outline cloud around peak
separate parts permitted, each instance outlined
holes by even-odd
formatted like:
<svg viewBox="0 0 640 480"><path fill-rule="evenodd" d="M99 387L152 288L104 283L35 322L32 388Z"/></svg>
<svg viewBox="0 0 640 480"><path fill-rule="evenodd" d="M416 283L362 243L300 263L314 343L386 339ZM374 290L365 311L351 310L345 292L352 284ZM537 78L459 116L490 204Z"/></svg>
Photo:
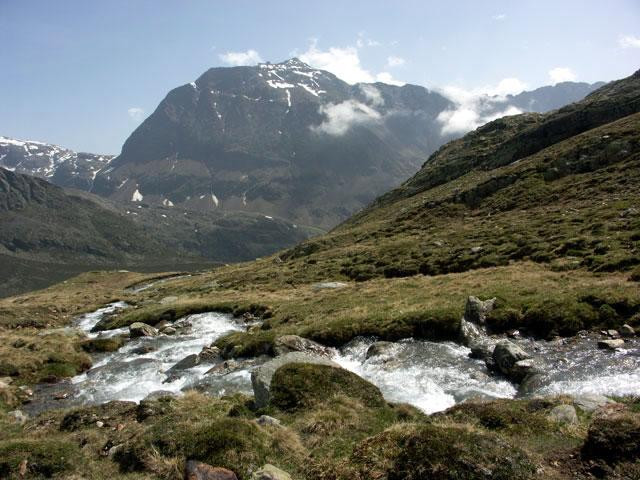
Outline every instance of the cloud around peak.
<svg viewBox="0 0 640 480"><path fill-rule="evenodd" d="M263 61L260 55L255 49L250 49L243 52L227 52L219 55L220 60L224 63L230 66L238 66L255 65Z"/></svg>
<svg viewBox="0 0 640 480"><path fill-rule="evenodd" d="M548 71L549 78L553 85L558 83L570 81L576 81L577 77L575 73L571 69L567 67L556 67Z"/></svg>

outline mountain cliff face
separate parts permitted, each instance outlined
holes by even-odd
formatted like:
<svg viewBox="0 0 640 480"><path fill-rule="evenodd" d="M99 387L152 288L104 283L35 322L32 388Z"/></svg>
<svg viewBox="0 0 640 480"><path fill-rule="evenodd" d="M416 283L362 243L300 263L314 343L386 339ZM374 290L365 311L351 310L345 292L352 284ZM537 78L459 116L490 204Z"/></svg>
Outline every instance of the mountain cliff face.
<svg viewBox="0 0 640 480"><path fill-rule="evenodd" d="M312 68L296 59L279 64L263 64L254 67L212 68L194 82L172 90L153 113L126 141L119 156L96 177L95 188L97 193L121 200L139 200L153 204L178 205L201 210L217 209L261 212L268 215L277 215L301 223L324 227L333 225L415 171L424 157L442 143L436 123L437 114L451 104L447 99L422 87L410 86L398 87L382 84L351 86L328 72Z"/></svg>
<svg viewBox="0 0 640 480"><path fill-rule="evenodd" d="M6 137L0 137L0 166L8 170L43 178L59 186L76 188L83 190L91 190L96 173L110 163L113 156L79 152L74 151L54 145L33 141L25 141L17 140Z"/></svg>

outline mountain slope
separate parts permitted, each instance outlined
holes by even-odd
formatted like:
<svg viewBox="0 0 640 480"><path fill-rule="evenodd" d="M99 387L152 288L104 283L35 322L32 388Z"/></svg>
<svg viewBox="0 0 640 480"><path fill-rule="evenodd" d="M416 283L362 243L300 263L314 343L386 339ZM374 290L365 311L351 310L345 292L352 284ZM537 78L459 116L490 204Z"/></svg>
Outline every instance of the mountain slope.
<svg viewBox="0 0 640 480"><path fill-rule="evenodd" d="M91 190L95 176L99 170L107 166L114 156L87 153L77 152L54 145L33 141L25 141L17 140L6 137L0 137L0 167L13 171L43 178L59 186L75 188L83 190Z"/></svg>
<svg viewBox="0 0 640 480"><path fill-rule="evenodd" d="M66 191L43 180L0 168L0 256L3 267L3 282L0 288L0 296L41 287L83 271L98 268L131 268L156 271L187 268L200 268L211 263L250 260L307 238L311 232L307 229L280 220L259 215L186 212L162 207L152 208L146 205L120 205L83 192Z"/></svg>
<svg viewBox="0 0 640 480"><path fill-rule="evenodd" d="M421 273L431 275L504 265L520 261L534 261L558 269L584 268L596 271L624 271L640 263L640 214L638 207L640 187L640 71L630 77L606 85L579 102L545 115L525 114L497 120L444 146L429 159L418 173L404 184L381 197L363 211L328 234L308 241L280 255L286 266L282 282L318 281L329 278L346 278L362 280L378 277L412 276ZM246 267L246 279L236 270L233 277L245 282L273 268L268 264Z"/></svg>
<svg viewBox="0 0 640 480"><path fill-rule="evenodd" d="M514 106L525 112L532 112L545 113L562 107L568 104L576 102L581 100L589 94L603 86L605 82L598 82L591 84L583 82L561 82L551 86L546 86L535 89L531 91L525 91L516 95L507 95L505 104Z"/></svg>

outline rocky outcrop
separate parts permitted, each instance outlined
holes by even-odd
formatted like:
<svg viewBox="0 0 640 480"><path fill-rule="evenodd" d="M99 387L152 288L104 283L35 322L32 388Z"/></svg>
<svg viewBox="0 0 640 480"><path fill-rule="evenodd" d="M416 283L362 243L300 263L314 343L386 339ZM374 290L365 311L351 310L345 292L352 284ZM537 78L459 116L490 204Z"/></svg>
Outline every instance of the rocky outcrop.
<svg viewBox="0 0 640 480"><path fill-rule="evenodd" d="M201 462L190 460L186 462L185 471L185 480L239 480L233 471L220 467L215 467Z"/></svg>
<svg viewBox="0 0 640 480"><path fill-rule="evenodd" d="M590 413L595 411L604 406L609 404L616 403L615 401L607 397L602 395L592 394L581 394L573 397L573 401L574 405L583 411Z"/></svg>
<svg viewBox="0 0 640 480"><path fill-rule="evenodd" d="M496 297L483 301L474 296L469 296L465 306L464 319L469 322L479 325L484 325L487 316L493 309L495 305Z"/></svg>
<svg viewBox="0 0 640 480"><path fill-rule="evenodd" d="M266 464L252 475L251 480L292 480L292 478L289 474L278 468L270 464Z"/></svg>
<svg viewBox="0 0 640 480"><path fill-rule="evenodd" d="M272 378L277 369L285 365L293 363L306 363L333 366L333 367L340 368L336 363L324 357L316 356L300 352L292 352L277 357L267 362L259 367L251 373L251 379L254 392L256 407L261 408L267 406L270 399L270 387Z"/></svg>
<svg viewBox="0 0 640 480"><path fill-rule="evenodd" d="M322 356L331 356L331 349L311 340L295 335L284 335L277 338L274 343L274 350L277 355L282 355L293 352L302 352Z"/></svg>
<svg viewBox="0 0 640 480"><path fill-rule="evenodd" d="M130 325L129 330L131 338L144 337L150 337L157 336L159 332L157 329L147 324L140 322L136 322Z"/></svg>

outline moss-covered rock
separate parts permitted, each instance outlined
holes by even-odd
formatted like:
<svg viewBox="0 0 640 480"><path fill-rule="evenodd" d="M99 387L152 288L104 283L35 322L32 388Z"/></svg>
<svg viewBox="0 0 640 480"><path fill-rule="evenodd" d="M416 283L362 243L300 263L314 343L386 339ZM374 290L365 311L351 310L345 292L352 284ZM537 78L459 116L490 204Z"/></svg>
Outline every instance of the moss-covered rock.
<svg viewBox="0 0 640 480"><path fill-rule="evenodd" d="M357 479L386 478L390 480L413 480L430 479L454 480L473 479L514 480L534 478L535 466L523 451L494 434L477 432L454 426L448 427L432 425L433 424L404 424L393 427L360 443L355 449L348 462L329 474L327 478L343 479Z"/></svg>
<svg viewBox="0 0 640 480"><path fill-rule="evenodd" d="M386 403L379 389L357 375L344 369L325 365L295 363L286 365L278 369L273 376L270 389L272 405L283 410L292 410L312 407L317 404L336 394L342 394L361 401L366 407L384 407Z"/></svg>
<svg viewBox="0 0 640 480"><path fill-rule="evenodd" d="M590 459L604 460L608 462L627 461L632 461L640 457L640 413L626 411L608 415L604 414L597 416L590 426L587 438L582 450L583 457Z"/></svg>
<svg viewBox="0 0 640 480"><path fill-rule="evenodd" d="M85 351L90 353L101 352L113 352L118 350L124 343L124 338L116 336L112 337L102 338L100 337L91 339L81 342L80 347Z"/></svg>

